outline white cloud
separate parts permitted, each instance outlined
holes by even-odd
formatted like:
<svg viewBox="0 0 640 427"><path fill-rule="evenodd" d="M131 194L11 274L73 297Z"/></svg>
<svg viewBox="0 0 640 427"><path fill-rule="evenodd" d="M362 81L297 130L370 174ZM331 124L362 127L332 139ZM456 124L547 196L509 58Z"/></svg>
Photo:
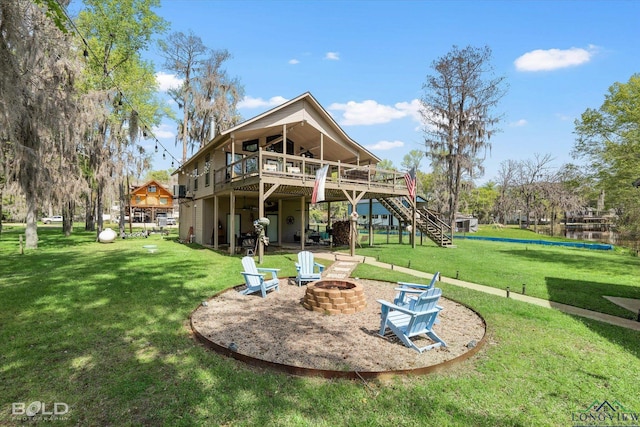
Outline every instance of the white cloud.
<svg viewBox="0 0 640 427"><path fill-rule="evenodd" d="M394 141L389 141L383 140L371 145L365 145L365 147L369 150L389 150L402 147L404 146L404 142L396 140Z"/></svg>
<svg viewBox="0 0 640 427"><path fill-rule="evenodd" d="M339 60L339 53L337 52L327 52L325 55L324 59L331 60Z"/></svg>
<svg viewBox="0 0 640 427"><path fill-rule="evenodd" d="M261 98L254 98L250 96L245 96L238 104L238 108L254 109L264 107L272 107L277 106L287 101L285 97L277 96L273 97L268 100L265 100Z"/></svg>
<svg viewBox="0 0 640 427"><path fill-rule="evenodd" d="M289 64L294 65L299 64L300 62L300 61L296 59L292 59L288 61Z"/></svg>
<svg viewBox="0 0 640 427"><path fill-rule="evenodd" d="M590 61L593 56L598 50L595 46L591 45L586 49L573 47L569 49L551 49L545 50L539 49L528 52L516 59L514 63L518 71L546 71L575 66L581 65Z"/></svg>
<svg viewBox="0 0 640 427"><path fill-rule="evenodd" d="M179 87L183 84L183 79L179 79L175 74L169 74L162 72L158 72L155 76L159 86L159 90L165 92L170 89Z"/></svg>
<svg viewBox="0 0 640 427"><path fill-rule="evenodd" d="M420 120L420 100L415 100L408 102L403 102L397 103L393 106L385 105L380 104L373 100L367 100L360 102L350 101L346 103L333 103L328 108L329 110L342 111L342 116L339 120L341 125L369 125L387 123L393 120L400 119L408 116L418 121Z"/></svg>
<svg viewBox="0 0 640 427"><path fill-rule="evenodd" d="M159 139L173 139L176 135L175 131L175 127L168 124L163 123L158 126L153 127L152 131L155 136Z"/></svg>
<svg viewBox="0 0 640 427"><path fill-rule="evenodd" d="M399 110L405 112L409 116L415 121L420 122L422 121L421 109L423 108L421 101L417 99L413 99L412 101L408 102L400 102L395 104L395 107Z"/></svg>
<svg viewBox="0 0 640 427"><path fill-rule="evenodd" d="M509 126L514 127L522 127L527 125L528 124L527 120L523 119L520 119L516 121L509 124Z"/></svg>

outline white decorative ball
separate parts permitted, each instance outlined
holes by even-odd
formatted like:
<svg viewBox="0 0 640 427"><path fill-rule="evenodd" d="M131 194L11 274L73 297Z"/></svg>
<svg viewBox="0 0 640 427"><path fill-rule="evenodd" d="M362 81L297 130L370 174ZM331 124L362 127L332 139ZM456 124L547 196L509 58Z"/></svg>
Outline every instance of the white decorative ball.
<svg viewBox="0 0 640 427"><path fill-rule="evenodd" d="M116 232L110 228L106 228L99 234L98 238L99 242L104 243L110 243L114 242L117 236Z"/></svg>

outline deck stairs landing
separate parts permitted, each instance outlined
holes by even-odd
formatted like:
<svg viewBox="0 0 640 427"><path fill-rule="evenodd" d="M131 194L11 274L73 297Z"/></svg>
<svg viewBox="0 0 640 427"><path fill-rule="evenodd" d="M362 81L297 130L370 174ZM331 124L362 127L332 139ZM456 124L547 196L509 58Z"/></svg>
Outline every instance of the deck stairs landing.
<svg viewBox="0 0 640 427"><path fill-rule="evenodd" d="M451 226L444 221L442 215L436 212L423 207L417 210L416 227L432 241L442 247L451 247L453 244L453 238ZM405 197L396 197L394 198L380 198L378 200L390 213L401 221L411 223L412 218L411 202Z"/></svg>

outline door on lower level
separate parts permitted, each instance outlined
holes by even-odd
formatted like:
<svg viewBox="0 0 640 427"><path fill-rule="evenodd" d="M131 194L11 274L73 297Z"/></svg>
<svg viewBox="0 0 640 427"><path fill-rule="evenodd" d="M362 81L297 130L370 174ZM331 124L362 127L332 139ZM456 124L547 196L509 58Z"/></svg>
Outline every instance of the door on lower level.
<svg viewBox="0 0 640 427"><path fill-rule="evenodd" d="M278 243L278 214L269 214L265 216L269 219L270 223L266 228L265 233L268 238L270 243Z"/></svg>

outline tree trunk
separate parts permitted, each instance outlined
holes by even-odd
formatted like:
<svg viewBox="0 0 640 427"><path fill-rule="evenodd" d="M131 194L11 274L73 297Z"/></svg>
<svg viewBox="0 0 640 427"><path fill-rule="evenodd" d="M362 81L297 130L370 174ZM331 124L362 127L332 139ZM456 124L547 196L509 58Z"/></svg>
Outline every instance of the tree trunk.
<svg viewBox="0 0 640 427"><path fill-rule="evenodd" d="M86 195L85 226L85 231L94 231L95 229L94 213L95 208L94 195L93 190L90 190L90 193Z"/></svg>
<svg viewBox="0 0 640 427"><path fill-rule="evenodd" d="M456 160L454 164L455 170L453 176L453 184L450 190L450 222L452 233L452 235L455 231L456 227L456 214L458 210L459 204L460 182L461 182L462 170L458 161Z"/></svg>
<svg viewBox="0 0 640 427"><path fill-rule="evenodd" d="M25 248L30 249L37 249L38 245L37 223L38 205L38 194L37 190L38 176L38 171L35 164L28 162L32 159L27 158L22 161L21 168L18 179L18 182L24 195L26 206L26 219L25 242ZM23 140L33 142L29 134Z"/></svg>
<svg viewBox="0 0 640 427"><path fill-rule="evenodd" d="M103 207L103 183L99 181L97 190L96 205L95 216L97 219L97 223L96 238L97 240L99 235L103 230L103 219L102 215Z"/></svg>
<svg viewBox="0 0 640 427"><path fill-rule="evenodd" d="M4 185L0 185L0 240L3 228L3 203L2 205L3 195Z"/></svg>
<svg viewBox="0 0 640 427"><path fill-rule="evenodd" d="M37 249L38 245L37 222L37 201L35 195L31 194L25 194L26 203L27 207L26 218L25 241L25 248L30 249Z"/></svg>
<svg viewBox="0 0 640 427"><path fill-rule="evenodd" d="M73 218L74 210L73 208L74 204L73 200L63 204L63 210L62 214L63 218L63 232L66 237L68 237L71 235L73 226Z"/></svg>
<svg viewBox="0 0 640 427"><path fill-rule="evenodd" d="M125 190L124 192L125 183L121 182L119 185L119 217L120 215L119 222L119 235L123 235L125 232L125 202L126 204L125 195Z"/></svg>

